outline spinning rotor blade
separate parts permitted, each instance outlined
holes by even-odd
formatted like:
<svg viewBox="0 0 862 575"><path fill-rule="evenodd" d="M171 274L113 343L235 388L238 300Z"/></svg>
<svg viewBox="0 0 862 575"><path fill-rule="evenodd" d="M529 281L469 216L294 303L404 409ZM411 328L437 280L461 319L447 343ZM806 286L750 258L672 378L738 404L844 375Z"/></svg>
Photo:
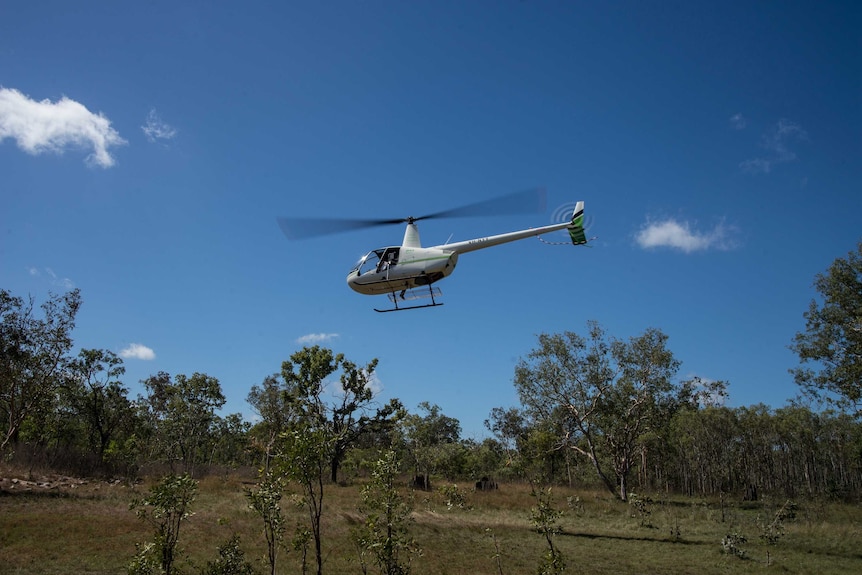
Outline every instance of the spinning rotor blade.
<svg viewBox="0 0 862 575"><path fill-rule="evenodd" d="M408 222L406 218L396 219L348 219L326 218L302 218L278 217L277 221L284 234L291 240L302 239L374 227Z"/></svg>
<svg viewBox="0 0 862 575"><path fill-rule="evenodd" d="M436 218L451 218L496 215L513 215L527 213L542 213L546 207L546 192L544 188L534 188L523 191L513 193L477 202L456 208L442 211L420 217L413 218L414 221Z"/></svg>
<svg viewBox="0 0 862 575"><path fill-rule="evenodd" d="M509 215L525 213L539 213L545 211L546 193L543 188L535 188L477 202L463 206L418 217L383 219L298 218L290 217L277 217L278 223L284 234L291 240L302 239L380 226L414 222L429 219L497 215Z"/></svg>

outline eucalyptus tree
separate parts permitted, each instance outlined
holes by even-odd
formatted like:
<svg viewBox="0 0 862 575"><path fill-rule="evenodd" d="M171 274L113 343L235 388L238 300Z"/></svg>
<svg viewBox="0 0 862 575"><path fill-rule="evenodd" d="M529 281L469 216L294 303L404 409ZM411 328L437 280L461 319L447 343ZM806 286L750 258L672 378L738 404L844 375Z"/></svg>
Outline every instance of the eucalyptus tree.
<svg viewBox="0 0 862 575"><path fill-rule="evenodd" d="M862 239L854 250L849 252L845 258L837 258L830 266L827 271L816 276L814 286L820 295L822 302L812 300L804 316L806 323L806 331L797 333L790 348L799 356L801 366L791 370L797 383L809 395L824 398L843 408L849 408L857 417L862 416Z"/></svg>
<svg viewBox="0 0 862 575"><path fill-rule="evenodd" d="M188 475L172 475L166 476L158 483L150 488L149 493L146 497L134 499L130 506L139 519L151 525L155 529L153 544L138 546L139 551L128 567L128 573L135 575L149 575L154 572L166 575L176 572L175 562L181 552L178 547L181 525L192 515L191 508L197 496L198 483Z"/></svg>
<svg viewBox="0 0 862 575"><path fill-rule="evenodd" d="M523 411L515 407L508 408L496 407L491 410L489 418L484 421L485 427L493 434L505 451L508 461L513 462L518 452L519 444L528 436L528 426Z"/></svg>
<svg viewBox="0 0 862 575"><path fill-rule="evenodd" d="M259 422L255 424L251 431L252 440L256 450L262 453L264 462L263 467L268 470L279 436L287 431L292 420L295 416L288 403L290 395L277 374L266 376L260 385L253 385L247 397L247 402L259 418Z"/></svg>
<svg viewBox="0 0 862 575"><path fill-rule="evenodd" d="M178 374L172 378L167 372L161 372L142 381L148 392L145 402L151 422L155 430L155 453L171 462L180 461L185 472L192 473L197 465L208 457L205 448L212 437L213 427L217 419L216 411L222 407L226 401L221 389L218 379L202 373L195 373L189 377L183 374Z"/></svg>
<svg viewBox="0 0 862 575"><path fill-rule="evenodd" d="M425 401L418 405L419 410L425 414L409 414L404 417L400 426L409 455L412 460L416 474L427 478L443 465L448 456L452 455L459 442L461 430L460 422L455 418L444 415L439 406Z"/></svg>
<svg viewBox="0 0 862 575"><path fill-rule="evenodd" d="M315 553L318 575L322 572L323 559L322 540L322 518L324 507L324 480L328 468L331 480L335 480L339 465L351 446L363 436L383 426L393 425L392 419L400 410L400 403L395 399L385 406L372 411L373 393L370 386L377 360L361 367L329 349L313 346L298 351L282 364L279 398L274 412L286 412L283 422L285 430L280 433L276 442L273 469L293 481L301 487ZM337 385L329 378L341 369ZM276 380L268 378L268 386L272 388Z"/></svg>
<svg viewBox="0 0 862 575"><path fill-rule="evenodd" d="M261 418L258 431L266 451L270 453L280 434L289 431L300 422L324 429L331 442L330 450L327 454L330 480L336 483L341 465L349 450L367 435L384 433L392 427L404 410L398 399L393 399L382 406L375 404L373 387L374 373L379 360L375 359L363 366L345 359L343 355L319 346L307 347L292 355L289 361L283 362L281 373L267 376L260 386L253 386L247 400ZM337 381L330 379L340 370Z"/></svg>
<svg viewBox="0 0 862 575"><path fill-rule="evenodd" d="M76 416L85 424L90 448L103 462L111 441L116 439L124 427L129 427L133 420L133 407L127 396L128 392L120 379L125 372L122 359L109 350L97 349L82 349L77 356L70 364L67 392L68 399Z"/></svg>
<svg viewBox="0 0 862 575"><path fill-rule="evenodd" d="M69 360L68 353L72 346L71 332L74 328L76 316L81 304L80 290L74 289L62 295L53 294L41 305L42 315L37 318L32 297L27 300L14 296L6 290L0 290L0 418L0 453L10 445L17 443L21 427L29 416L54 401Z"/></svg>
<svg viewBox="0 0 862 575"><path fill-rule="evenodd" d="M715 405L705 405L679 410L675 415L668 429L669 443L675 455L673 463L668 462L664 474L676 489L688 495L714 495L733 490L740 486L740 468L743 457L741 446L741 433L736 412L731 408Z"/></svg>
<svg viewBox="0 0 862 575"><path fill-rule="evenodd" d="M623 500L627 500L629 475L642 453L644 435L652 429L665 424L685 393L683 388L672 381L680 365L667 346L667 336L657 329L647 329L643 334L624 341L609 337L596 321L587 323L587 337L569 331L556 335L542 334L538 336L539 346L517 364L515 371L515 385L522 403L534 420L558 421L560 430L557 447L571 449L589 460L604 485Z"/></svg>

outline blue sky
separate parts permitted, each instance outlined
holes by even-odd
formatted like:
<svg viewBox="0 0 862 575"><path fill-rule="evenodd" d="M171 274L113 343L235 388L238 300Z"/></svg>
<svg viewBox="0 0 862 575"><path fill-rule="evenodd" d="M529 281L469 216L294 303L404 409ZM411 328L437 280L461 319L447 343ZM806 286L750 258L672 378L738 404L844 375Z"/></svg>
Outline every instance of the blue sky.
<svg viewBox="0 0 862 575"><path fill-rule="evenodd" d="M629 338L655 326L669 335L669 347L682 363L679 376L729 381L730 405L782 405L799 393L788 371L798 363L786 346L803 325L814 276L857 245L862 195L862 10L856 2L145 2L9 2L0 11L0 287L42 301L49 292L80 287L84 301L75 333L77 347L109 349L125 356L126 384L135 396L149 374L204 372L219 379L229 402L224 409L250 418L246 394L303 345L324 344L360 364L377 357L379 400L398 397L411 409L427 400L461 421L466 436L482 437L490 408L517 404L512 378L515 363L535 347L539 332L584 331L587 320L598 320L614 337ZM593 242L589 248L549 246L532 239L463 255L454 274L441 283L444 307L393 314L374 313L386 300L350 292L344 278L355 260L370 249L400 243L404 230L397 226L294 242L284 238L276 217L403 217L442 210L536 186L548 189L548 213L421 222L422 243L430 245L544 225L558 208L584 199Z"/></svg>

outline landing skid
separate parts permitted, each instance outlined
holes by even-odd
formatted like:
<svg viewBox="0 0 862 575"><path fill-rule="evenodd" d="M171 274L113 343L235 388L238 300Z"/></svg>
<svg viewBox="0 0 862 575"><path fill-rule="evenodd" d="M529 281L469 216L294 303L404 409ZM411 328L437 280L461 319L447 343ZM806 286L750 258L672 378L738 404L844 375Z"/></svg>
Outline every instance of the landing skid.
<svg viewBox="0 0 862 575"><path fill-rule="evenodd" d="M442 306L443 302L436 302L435 296L441 296L442 293L440 289L429 285L428 290L406 290L402 292L393 292L387 295L389 299L395 306L390 309L380 309L374 308L374 311L382 313L397 311L404 311L414 309ZM431 303L418 305L399 306L399 301L408 301L425 298L431 298Z"/></svg>

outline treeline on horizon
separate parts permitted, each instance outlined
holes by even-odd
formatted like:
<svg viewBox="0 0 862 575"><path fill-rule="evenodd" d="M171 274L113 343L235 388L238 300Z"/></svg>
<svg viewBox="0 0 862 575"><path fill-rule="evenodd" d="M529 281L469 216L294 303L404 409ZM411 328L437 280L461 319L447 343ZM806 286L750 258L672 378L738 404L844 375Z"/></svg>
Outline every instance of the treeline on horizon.
<svg viewBox="0 0 862 575"><path fill-rule="evenodd" d="M631 491L676 493L702 497L729 494L751 499L767 494L858 500L862 494L862 423L860 419L860 311L862 303L862 241L856 251L836 260L814 283L823 300L806 310L807 330L796 335L791 346L801 359L794 373L804 395L827 400L828 409L816 411L802 400L777 408L761 405L732 408L725 406L727 382L676 379L680 363L667 346L667 336L654 327L626 340L609 336L597 322L588 322L584 333L540 334L537 346L516 365L514 381L522 405L492 409L485 424L492 436L482 440L461 437L461 423L426 401L410 411L395 398L380 406L368 387L378 360L360 366L331 350L315 346L293 353L277 372L252 387L246 401L260 418L254 425L239 414L219 415L226 401L218 379L204 373L178 374L156 373L142 382L145 393L132 399L123 381L123 359L107 349L84 349L72 356L72 334L81 299L79 290L52 296L37 309L33 301L0 291L0 452L6 460L29 466L40 465L71 474L133 478L155 470L201 475L211 468L251 467L265 470L299 428L314 431L325 451L327 479L335 483L366 475L383 450L396 450L403 472L427 488L429 480L492 482L526 480L605 488L625 501Z"/></svg>

